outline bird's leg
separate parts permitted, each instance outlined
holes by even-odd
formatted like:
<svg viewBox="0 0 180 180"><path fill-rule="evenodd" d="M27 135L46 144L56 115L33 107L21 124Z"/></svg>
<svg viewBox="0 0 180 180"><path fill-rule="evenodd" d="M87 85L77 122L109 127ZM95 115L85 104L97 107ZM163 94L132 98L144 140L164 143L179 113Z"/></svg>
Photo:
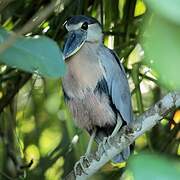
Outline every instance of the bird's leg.
<svg viewBox="0 0 180 180"><path fill-rule="evenodd" d="M93 142L96 135L97 130L95 127L91 135L88 145L85 155L86 156L90 154Z"/></svg>
<svg viewBox="0 0 180 180"><path fill-rule="evenodd" d="M111 137L115 136L121 127L122 125L122 119L118 116L116 125L111 135L110 134Z"/></svg>
<svg viewBox="0 0 180 180"><path fill-rule="evenodd" d="M80 167L85 174L87 174L86 171L86 169L89 165L90 164L88 159L88 155L90 154L94 138L95 138L97 130L95 127L91 135L88 145L85 155L80 157L80 160L77 162L76 163L74 167L75 174L79 173L77 171L78 167ZM85 166L84 164L85 161Z"/></svg>
<svg viewBox="0 0 180 180"><path fill-rule="evenodd" d="M120 129L122 125L122 120L120 116L118 116L116 125L112 133L109 137L106 138L106 141L102 142L105 143L107 140L108 145L111 146L110 139L111 138L117 134L117 133Z"/></svg>

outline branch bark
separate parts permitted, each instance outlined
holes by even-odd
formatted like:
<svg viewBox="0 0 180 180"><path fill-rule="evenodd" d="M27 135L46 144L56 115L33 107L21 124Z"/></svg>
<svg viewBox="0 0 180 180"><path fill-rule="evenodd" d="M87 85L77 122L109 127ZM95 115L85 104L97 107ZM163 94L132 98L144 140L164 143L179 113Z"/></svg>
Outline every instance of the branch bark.
<svg viewBox="0 0 180 180"><path fill-rule="evenodd" d="M131 126L131 130L129 130L126 126L125 128L120 130L115 136L109 139L109 143L106 138L104 142L105 143L100 143L96 152L86 157L81 157L81 158L76 165L75 170L73 170L63 179L68 180L84 180L91 176L95 173L105 164L116 155L123 151L123 149L124 149L134 142L139 136L143 134L157 124L163 117L176 108L180 107L180 93L178 92L171 92L159 101L152 107L137 118ZM83 165L84 169L80 166L80 161Z"/></svg>

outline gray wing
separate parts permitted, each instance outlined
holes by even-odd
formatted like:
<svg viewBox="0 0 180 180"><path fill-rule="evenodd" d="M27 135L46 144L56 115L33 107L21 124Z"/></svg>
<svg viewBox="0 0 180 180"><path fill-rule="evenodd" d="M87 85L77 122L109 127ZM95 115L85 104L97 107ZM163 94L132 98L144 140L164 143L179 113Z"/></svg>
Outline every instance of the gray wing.
<svg viewBox="0 0 180 180"><path fill-rule="evenodd" d="M99 49L99 61L102 68L103 69L104 77L106 81L108 86L109 94L112 98L113 103L116 107L125 122L128 124L133 121L133 115L132 111L131 98L130 91L129 87L128 82L125 71L123 67L116 54L111 50L105 47L103 47Z"/></svg>

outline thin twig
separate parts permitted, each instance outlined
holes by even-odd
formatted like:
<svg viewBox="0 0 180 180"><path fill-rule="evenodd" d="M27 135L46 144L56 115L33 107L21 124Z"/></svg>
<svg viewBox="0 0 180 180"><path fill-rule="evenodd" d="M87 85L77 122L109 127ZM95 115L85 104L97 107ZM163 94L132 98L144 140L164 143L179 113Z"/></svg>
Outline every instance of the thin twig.
<svg viewBox="0 0 180 180"><path fill-rule="evenodd" d="M9 5L7 4L9 4L14 1L16 0L0 0L0 12L5 8Z"/></svg>
<svg viewBox="0 0 180 180"><path fill-rule="evenodd" d="M130 38L129 33L130 35L130 27L132 20L133 22L134 17L134 13L136 4L136 0L132 1L130 0L126 0L126 2L124 10L124 16L123 18L125 23L125 27L124 32L125 32L124 41L127 42L128 42Z"/></svg>
<svg viewBox="0 0 180 180"><path fill-rule="evenodd" d="M12 35L1 45L0 46L0 53L1 53L11 46L16 40L16 39L22 35L27 34L29 32L30 32L41 23L53 12L55 8L61 4L61 1L52 1L51 3L41 10L34 15L22 28L14 33L12 33Z"/></svg>
<svg viewBox="0 0 180 180"><path fill-rule="evenodd" d="M9 180L14 180L16 179L12 178L5 173L0 171L0 174L5 178Z"/></svg>
<svg viewBox="0 0 180 180"><path fill-rule="evenodd" d="M103 14L104 16L103 11L103 0L101 0L100 3L100 14L101 20L102 30L104 26L104 19Z"/></svg>
<svg viewBox="0 0 180 180"><path fill-rule="evenodd" d="M133 81L135 85L135 87L136 93L135 91L136 97L137 107L139 112L142 113L144 112L144 108L142 100L142 96L140 88L140 84L139 73L139 64L137 63L135 64L133 64L132 73L131 71Z"/></svg>

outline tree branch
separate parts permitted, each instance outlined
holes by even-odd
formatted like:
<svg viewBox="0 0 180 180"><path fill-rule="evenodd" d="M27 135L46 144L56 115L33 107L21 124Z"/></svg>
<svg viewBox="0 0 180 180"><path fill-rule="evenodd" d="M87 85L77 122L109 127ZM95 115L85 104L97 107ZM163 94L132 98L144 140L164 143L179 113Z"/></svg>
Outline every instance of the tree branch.
<svg viewBox="0 0 180 180"><path fill-rule="evenodd" d="M81 161L85 169L83 170L79 163L76 164L76 171L72 170L65 178L67 180L84 180L91 176L95 173L105 164L116 155L123 151L126 148L135 141L135 139L149 130L159 122L166 115L171 111L178 107L180 107L180 93L178 92L171 92L159 101L152 107L144 113L137 118L131 125L132 130L129 130L126 126L125 128L120 130L116 135L109 139L109 144L106 139L105 142L99 144L98 149L94 154L90 154L89 156L85 157L81 157Z"/></svg>

